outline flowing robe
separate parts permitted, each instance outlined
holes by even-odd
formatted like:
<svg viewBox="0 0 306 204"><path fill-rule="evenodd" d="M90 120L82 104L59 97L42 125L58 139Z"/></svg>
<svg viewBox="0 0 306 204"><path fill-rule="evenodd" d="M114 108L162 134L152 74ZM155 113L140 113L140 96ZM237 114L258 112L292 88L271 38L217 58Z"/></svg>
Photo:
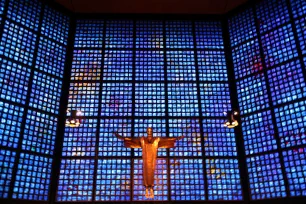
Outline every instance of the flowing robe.
<svg viewBox="0 0 306 204"><path fill-rule="evenodd" d="M142 148L143 170L143 177L144 185L147 187L153 187L154 185L154 174L156 166L156 161L158 148L173 148L175 144L176 139L174 138L165 138L153 137L150 143L147 138L148 137L142 137L140 138L124 138L124 141L125 147L130 148Z"/></svg>

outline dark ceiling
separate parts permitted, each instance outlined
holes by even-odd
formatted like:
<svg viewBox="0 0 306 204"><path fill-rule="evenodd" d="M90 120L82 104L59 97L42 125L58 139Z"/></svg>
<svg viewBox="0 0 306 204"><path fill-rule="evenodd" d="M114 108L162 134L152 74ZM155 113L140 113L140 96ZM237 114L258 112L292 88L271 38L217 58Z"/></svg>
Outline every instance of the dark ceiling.
<svg viewBox="0 0 306 204"><path fill-rule="evenodd" d="M101 13L120 14L124 13L149 14L224 14L249 0L54 0L70 10L79 13Z"/></svg>

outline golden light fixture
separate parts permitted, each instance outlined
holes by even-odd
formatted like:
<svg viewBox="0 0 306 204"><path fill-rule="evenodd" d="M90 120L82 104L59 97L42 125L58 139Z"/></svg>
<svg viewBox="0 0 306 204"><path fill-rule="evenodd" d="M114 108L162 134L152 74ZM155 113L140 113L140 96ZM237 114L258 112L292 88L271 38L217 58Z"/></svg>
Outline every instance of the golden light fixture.
<svg viewBox="0 0 306 204"><path fill-rule="evenodd" d="M81 123L81 119L76 117L79 116L83 113L81 111L73 110L71 110L71 113L70 115L66 120L65 126L68 127L79 127ZM70 111L67 110L68 114Z"/></svg>
<svg viewBox="0 0 306 204"><path fill-rule="evenodd" d="M238 115L238 112L236 111L227 111L229 112L224 112L225 115L227 115L227 121L225 121L224 126L229 128L233 128L239 125L239 124L236 118L234 117Z"/></svg>

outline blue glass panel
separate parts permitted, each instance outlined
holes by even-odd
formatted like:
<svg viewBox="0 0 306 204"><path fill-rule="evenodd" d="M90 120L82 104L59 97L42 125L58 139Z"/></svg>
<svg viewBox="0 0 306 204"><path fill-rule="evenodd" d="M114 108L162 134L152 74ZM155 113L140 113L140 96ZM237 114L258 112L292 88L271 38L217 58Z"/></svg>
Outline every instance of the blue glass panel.
<svg viewBox="0 0 306 204"><path fill-rule="evenodd" d="M163 41L163 25L162 21L137 21L136 24L136 48L164 48Z"/></svg>
<svg viewBox="0 0 306 204"><path fill-rule="evenodd" d="M81 119L80 123L81 123L79 127L66 127L65 130L64 139L63 143L62 156L95 156L96 135L97 131L96 129L97 125L97 120L95 119Z"/></svg>
<svg viewBox="0 0 306 204"><path fill-rule="evenodd" d="M306 54L306 17L302 18L301 18L295 21L295 25L297 30L297 34L299 42L301 49L302 54ZM305 4L305 13L306 11L306 2Z"/></svg>
<svg viewBox="0 0 306 204"><path fill-rule="evenodd" d="M37 55L35 68L40 69L40 70L58 77L63 78L64 69L66 57L66 48L63 46L53 42L43 37L40 37L40 42L39 42Z"/></svg>
<svg viewBox="0 0 306 204"><path fill-rule="evenodd" d="M259 110L269 107L268 100L266 84L263 74L262 72L260 75L253 76L249 77L237 82L237 89L239 105L242 114L250 113Z"/></svg>
<svg viewBox="0 0 306 204"><path fill-rule="evenodd" d="M136 51L136 67L135 65L136 73L136 80L142 80L149 81L147 80L160 81L164 81L164 53L163 51L137 50Z"/></svg>
<svg viewBox="0 0 306 204"><path fill-rule="evenodd" d="M171 200L181 201L179 200L205 200L204 176L203 173L203 159L170 159L170 168Z"/></svg>
<svg viewBox="0 0 306 204"><path fill-rule="evenodd" d="M85 116L98 116L99 98L99 83L71 83L70 86L68 102L68 109L73 110L77 110L82 111L84 117Z"/></svg>
<svg viewBox="0 0 306 204"><path fill-rule="evenodd" d="M102 85L102 89L101 110L101 116L132 116L132 107L133 103L132 96L133 88L131 83L103 83Z"/></svg>
<svg viewBox="0 0 306 204"><path fill-rule="evenodd" d="M131 50L107 50L105 51L104 60L103 80L132 80L133 68L133 54Z"/></svg>
<svg viewBox="0 0 306 204"><path fill-rule="evenodd" d="M232 51L234 70L236 80L237 79L255 73L255 75L259 75L262 70L263 72L262 58L261 60L259 44L257 39L253 40L239 46L235 47Z"/></svg>
<svg viewBox="0 0 306 204"><path fill-rule="evenodd" d="M224 51L199 51L197 52L198 56L198 60L199 78L200 81L228 81L227 71L225 54Z"/></svg>
<svg viewBox="0 0 306 204"><path fill-rule="evenodd" d="M20 131L24 108L20 107L0 101L0 117L1 121L0 126L0 144L1 146L17 148L20 135Z"/></svg>
<svg viewBox="0 0 306 204"><path fill-rule="evenodd" d="M69 17L60 12L53 9L48 6L46 6L44 10L43 20L42 22L41 33L46 36L58 42L62 43L66 45L67 43L68 36L69 30Z"/></svg>
<svg viewBox="0 0 306 204"><path fill-rule="evenodd" d="M271 111L269 110L267 111L258 113L250 115L246 117L242 117L241 120L242 124L241 125L244 139L245 151L247 155L253 154L260 153L277 149L277 146L275 138L274 127L273 127Z"/></svg>
<svg viewBox="0 0 306 204"><path fill-rule="evenodd" d="M303 148L294 149L286 151L283 152L284 160L284 164L287 175L289 185L290 193L291 196L306 196L306 176L305 172L306 162L306 149L305 147Z"/></svg>
<svg viewBox="0 0 306 204"><path fill-rule="evenodd" d="M252 8L248 8L250 9L245 9L244 11L240 12L229 19L228 22L230 38L231 46L233 47L256 36L256 30L255 19L254 14Z"/></svg>
<svg viewBox="0 0 306 204"><path fill-rule="evenodd" d="M4 10L5 5L5 1L7 0L0 0L0 15L2 15Z"/></svg>
<svg viewBox="0 0 306 204"><path fill-rule="evenodd" d="M231 105L229 88L228 84L220 84L207 83L203 84L200 84L200 93L202 108L202 115L204 116L208 116L219 117L224 116L224 112L226 112L231 109Z"/></svg>
<svg viewBox="0 0 306 204"><path fill-rule="evenodd" d="M297 145L306 144L306 101L302 101L284 106L283 107L275 108L275 113L276 121L278 129L281 145L282 148L287 147L295 146Z"/></svg>
<svg viewBox="0 0 306 204"><path fill-rule="evenodd" d="M176 138L183 135L185 137L175 143L175 148L171 148L170 151L170 156L202 156L201 134L200 127L200 119L196 118L192 118L194 119L169 119L169 137L173 137Z"/></svg>
<svg viewBox="0 0 306 204"><path fill-rule="evenodd" d="M11 180L13 172L13 168L15 160L16 153L11 151L7 150L0 149L0 166L1 172L0 170L1 175L0 180L0 198L8 198L8 196ZM0 103L1 105L1 101Z"/></svg>
<svg viewBox="0 0 306 204"><path fill-rule="evenodd" d="M273 31L262 36L261 37L262 44L265 57L266 64L267 68L298 56L298 52L297 51L291 24L287 24L289 25L284 26Z"/></svg>
<svg viewBox="0 0 306 204"><path fill-rule="evenodd" d="M74 47L78 48L83 47L98 48L96 47L102 48L103 46L103 33L104 21L102 20L77 20Z"/></svg>
<svg viewBox="0 0 306 204"><path fill-rule="evenodd" d="M165 159L157 159L156 164L156 166L154 178L154 199L149 199L145 198L145 190L143 182L143 163L142 159L134 159L134 175L133 196L134 194L133 200L136 201L146 200L147 201L163 201L168 200L168 196L167 167L167 160Z"/></svg>
<svg viewBox="0 0 306 204"><path fill-rule="evenodd" d="M166 125L166 120L164 119L135 119L134 128L134 137L143 137L141 136L147 137L147 129L148 127L152 127L153 129L153 137L165 137L167 136ZM157 155L158 157L163 156L167 156L167 149L165 148L159 148L158 151ZM142 150L140 149L134 149L134 156L142 156Z"/></svg>
<svg viewBox="0 0 306 204"><path fill-rule="evenodd" d="M60 173L58 182L57 201L91 201L92 199L93 188L94 168L95 163L94 159L62 159L60 169Z"/></svg>
<svg viewBox="0 0 306 204"><path fill-rule="evenodd" d="M165 116L165 88L164 84L156 83L136 83L135 86L135 116Z"/></svg>
<svg viewBox="0 0 306 204"><path fill-rule="evenodd" d="M111 20L113 21L107 21L106 29L105 46L107 48L133 48L133 21L115 20Z"/></svg>
<svg viewBox="0 0 306 204"><path fill-rule="evenodd" d="M71 80L100 80L101 69L102 65L102 50L74 50L71 73Z"/></svg>
<svg viewBox="0 0 306 204"><path fill-rule="evenodd" d="M98 160L97 174L96 179L96 194L95 201L130 201L130 190L131 182L130 184L131 166L131 160L121 159L104 159L102 160Z"/></svg>
<svg viewBox="0 0 306 204"><path fill-rule="evenodd" d="M30 66L32 65L34 51L35 49L36 35L29 31L25 29L24 28L9 22L10 21L6 21L4 27L4 28L0 49L0 54L15 60L21 62Z"/></svg>
<svg viewBox="0 0 306 204"><path fill-rule="evenodd" d="M272 101L273 101L273 105L284 103L304 97L306 97L304 77L303 76L301 65L298 59L294 61L290 62L277 67L271 70L268 70L268 75L270 86Z"/></svg>
<svg viewBox="0 0 306 204"><path fill-rule="evenodd" d="M237 159L206 159L206 166L208 189L208 194L209 200L242 200L242 192L240 179L239 168Z"/></svg>
<svg viewBox="0 0 306 204"><path fill-rule="evenodd" d="M127 156L131 156L131 149L129 148L125 148L124 143L122 140L117 139L117 137L113 134L116 132L123 137L131 138L132 136L131 125L132 123L130 119L101 119L100 127L99 144L99 156L120 156L118 157Z"/></svg>
<svg viewBox="0 0 306 204"><path fill-rule="evenodd" d="M222 119L203 119L203 127L204 141L205 155L208 156L237 156L236 144L235 135L234 129L232 129L224 127L224 123L226 119Z"/></svg>
<svg viewBox="0 0 306 204"><path fill-rule="evenodd" d="M166 48L193 48L194 46L192 30L192 22L190 21L166 21Z"/></svg>
<svg viewBox="0 0 306 204"><path fill-rule="evenodd" d="M16 175L16 180L14 186L13 193L12 197L15 199L34 200L44 201L48 201L49 193L50 180L51 174L52 158L23 153L21 153L18 165L18 169Z"/></svg>
<svg viewBox="0 0 306 204"><path fill-rule="evenodd" d="M167 51L167 72L168 80L171 81L182 81L186 80L191 81L195 81L196 79L196 74L194 56L194 52L192 51Z"/></svg>
<svg viewBox="0 0 306 204"><path fill-rule="evenodd" d="M257 17L256 22L259 26L260 30L260 33L263 33L276 27L289 21L290 19L288 10L286 0L266 0L261 2L256 5L256 11Z"/></svg>
<svg viewBox="0 0 306 204"><path fill-rule="evenodd" d="M284 182L280 161L278 153L273 153L247 158L247 164L249 176L251 199L254 200L268 199L280 197L286 197L285 187Z"/></svg>
<svg viewBox="0 0 306 204"><path fill-rule="evenodd" d="M58 120L56 117L52 116L42 113L30 110L28 110L28 112L25 127L24 135L22 143L22 149L25 150L46 154L53 155L54 148L56 136L57 124Z"/></svg>
<svg viewBox="0 0 306 204"><path fill-rule="evenodd" d="M292 11L294 18L297 18L298 17L306 14L306 4L305 0L290 0L292 9Z"/></svg>
<svg viewBox="0 0 306 204"><path fill-rule="evenodd" d="M168 86L168 106L169 116L198 116L199 114L198 104L197 93L197 88L195 83L169 83Z"/></svg>
<svg viewBox="0 0 306 204"><path fill-rule="evenodd" d="M53 113L58 114L61 92L62 85L62 81L59 80L49 76L35 71L33 80L31 97L29 106Z"/></svg>
<svg viewBox="0 0 306 204"><path fill-rule="evenodd" d="M28 68L23 66L16 63L14 63L5 59L0 59L0 90L1 98L11 101L23 104L25 104L28 90L28 87L30 75L31 70Z"/></svg>
<svg viewBox="0 0 306 204"><path fill-rule="evenodd" d="M7 13L7 17L12 20L25 26L36 31L38 30L39 26L39 19L41 12L41 2L40 2L36 0L10 0L8 9Z"/></svg>
<svg viewBox="0 0 306 204"><path fill-rule="evenodd" d="M195 22L195 26L196 44L197 42L196 48L202 48L215 49L213 48L219 49L223 49L224 47L223 41L222 26L220 21L205 21L203 22L197 21Z"/></svg>

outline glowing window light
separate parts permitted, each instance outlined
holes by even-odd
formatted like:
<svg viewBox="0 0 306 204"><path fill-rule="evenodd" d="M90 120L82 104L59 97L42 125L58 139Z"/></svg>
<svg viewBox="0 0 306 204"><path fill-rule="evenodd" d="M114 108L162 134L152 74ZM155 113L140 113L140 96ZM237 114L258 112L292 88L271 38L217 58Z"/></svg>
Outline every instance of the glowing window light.
<svg viewBox="0 0 306 204"><path fill-rule="evenodd" d="M228 20L228 24L230 37L231 45L233 47L256 36L257 35L256 30L256 26L254 18L254 14L252 8L248 8L250 9L245 9L245 10L236 14Z"/></svg>
<svg viewBox="0 0 306 204"><path fill-rule="evenodd" d="M102 48L103 46L103 33L104 21L102 20L77 20L74 47L77 48L82 48L80 47L87 48L98 48L96 47Z"/></svg>
<svg viewBox="0 0 306 204"><path fill-rule="evenodd" d="M1 188L0 194L0 198L8 198L9 189L10 187L13 170L15 159L16 153L12 151L0 149L0 167L1 171L0 184L0 190Z"/></svg>
<svg viewBox="0 0 306 204"><path fill-rule="evenodd" d="M204 151L206 156L237 156L236 142L234 129L223 127L224 119L203 119L202 124L203 122Z"/></svg>
<svg viewBox="0 0 306 204"><path fill-rule="evenodd" d="M36 0L10 0L8 9L7 13L7 17L12 20L25 26L36 31L38 30L39 26L39 19L41 11L41 2L40 2Z"/></svg>
<svg viewBox="0 0 306 204"><path fill-rule="evenodd" d="M63 78L65 62L66 58L66 51L67 51L65 47L54 42L46 38L42 37L40 37L40 41L39 42L37 56L36 61L35 68L40 70L58 77Z"/></svg>
<svg viewBox="0 0 306 204"><path fill-rule="evenodd" d="M198 116L199 114L198 104L197 93L197 88L195 83L168 83L168 106L169 116L175 116L173 117L184 116Z"/></svg>
<svg viewBox="0 0 306 204"><path fill-rule="evenodd" d="M51 173L52 158L29 154L25 153L21 153L18 165L18 169L16 175L16 180L14 184L13 193L12 198L16 199L33 200L48 201L49 190Z"/></svg>
<svg viewBox="0 0 306 204"><path fill-rule="evenodd" d="M5 147L9 147L16 148L18 147L19 137L20 137L22 118L24 113L24 109L25 108L14 105L0 101L0 116L1 120L0 127L0 145Z"/></svg>
<svg viewBox="0 0 306 204"><path fill-rule="evenodd" d="M305 83L302 71L302 68L299 60L295 60L274 68L267 71L268 78L270 85L271 93L271 97L274 105L288 102L299 99L306 96L305 87Z"/></svg>
<svg viewBox="0 0 306 204"><path fill-rule="evenodd" d="M256 7L256 11L257 17L256 22L259 26L261 34L276 27L289 21L290 19L286 0L269 0L267 1L263 1L257 4Z"/></svg>
<svg viewBox="0 0 306 204"><path fill-rule="evenodd" d="M10 58L27 65L32 66L35 48L35 43L37 35L30 31L20 26L13 23L8 22L10 21L5 21L5 22L2 39L0 49L0 54Z"/></svg>
<svg viewBox="0 0 306 204"><path fill-rule="evenodd" d="M29 68L5 59L0 59L0 98L1 98L14 102L25 104L28 90L31 69Z"/></svg>
<svg viewBox="0 0 306 204"><path fill-rule="evenodd" d="M22 149L34 152L36 152L49 155L53 155L54 148L56 136L57 124L58 120L56 117L43 113L36 111L28 110L27 116L24 133L22 144Z"/></svg>
<svg viewBox="0 0 306 204"><path fill-rule="evenodd" d="M163 25L162 21L137 21L136 24L136 48L154 48L158 49L164 47L163 42Z"/></svg>
<svg viewBox="0 0 306 204"><path fill-rule="evenodd" d="M290 195L293 196L305 196L306 194L305 175L306 155L306 148L300 147L302 148L295 148L291 150L285 151L283 152L284 160L284 164L287 175L290 191Z"/></svg>
<svg viewBox="0 0 306 204"><path fill-rule="evenodd" d="M239 173L238 159L206 159L206 169L208 180L207 179L208 187L208 194L209 200L242 200L242 190Z"/></svg>
<svg viewBox="0 0 306 204"><path fill-rule="evenodd" d="M56 201L92 201L93 186L94 172L94 167L95 163L94 159L62 159L60 169L60 173L58 183L58 187Z"/></svg>
<svg viewBox="0 0 306 204"><path fill-rule="evenodd" d="M96 194L95 201L130 201L130 194L131 188L130 190L131 174L131 160L125 159L99 159L98 162L96 181Z"/></svg>
<svg viewBox="0 0 306 204"><path fill-rule="evenodd" d="M302 16L306 14L306 2L303 0L290 0L292 9L292 11L294 18L298 18L296 17Z"/></svg>
<svg viewBox="0 0 306 204"><path fill-rule="evenodd" d="M198 118L186 119L174 118L176 119L169 119L169 136L172 137L178 137L183 135L185 136L183 139L176 142L175 148L170 148L170 156L177 156L182 157L187 156L185 157L192 156L201 156L202 154L201 136L200 125L200 119Z"/></svg>
<svg viewBox="0 0 306 204"><path fill-rule="evenodd" d="M35 70L33 79L31 96L29 105L32 107L56 114L58 114L59 109L61 92L62 84L62 80L59 80L48 75L36 71Z"/></svg>
<svg viewBox="0 0 306 204"><path fill-rule="evenodd" d="M132 138L131 134L132 130L131 126L132 122L131 119L123 119L125 118L118 119L114 119L106 118L100 120L100 125L99 146L99 156L108 157L120 157L131 156L131 148L125 148L123 144L122 146L122 141L118 140L114 135L114 131L115 132L124 137Z"/></svg>
<svg viewBox="0 0 306 204"><path fill-rule="evenodd" d="M166 48L192 48L194 47L192 31L192 25L191 21L166 21Z"/></svg>
<svg viewBox="0 0 306 204"><path fill-rule="evenodd" d="M278 152L247 158L247 164L249 176L250 190L252 200L258 200L275 198L280 197L286 197L286 194L284 181L283 174L282 174L280 161Z"/></svg>
<svg viewBox="0 0 306 204"><path fill-rule="evenodd" d="M135 88L135 116L165 116L165 89L164 84L158 83L136 83Z"/></svg>
<svg viewBox="0 0 306 204"><path fill-rule="evenodd" d="M97 120L95 119L83 119L81 125L77 127L66 127L65 129L64 140L63 145L62 156L76 157L85 156L95 156L96 134L96 130Z"/></svg>
<svg viewBox="0 0 306 204"><path fill-rule="evenodd" d="M60 12L53 9L48 6L46 6L44 10L43 21L42 20L41 33L44 35L60 43L67 45L68 36L69 30L69 25L70 21L68 16L65 15Z"/></svg>
<svg viewBox="0 0 306 204"><path fill-rule="evenodd" d="M270 110L262 112L256 113L245 117L241 117L241 122L242 122L241 126L244 139L245 151L247 155L260 153L278 149L277 148L277 146L275 138L274 127L273 127L271 111Z"/></svg>
<svg viewBox="0 0 306 204"><path fill-rule="evenodd" d="M306 118L304 117L306 114L306 101L299 101L301 102L297 102L276 108L275 109L275 113L276 123L278 130L279 135L282 148L289 147L306 144L306 133L305 129L306 125Z"/></svg>
<svg viewBox="0 0 306 204"><path fill-rule="evenodd" d="M199 80L202 81L228 81L227 69L226 64L225 52L224 51L214 50L205 50L203 51L197 51L198 59Z"/></svg>
<svg viewBox="0 0 306 204"><path fill-rule="evenodd" d="M184 80L191 81L195 81L196 79L196 75L194 53L193 51L168 51L166 52L167 60L167 71L168 81L186 81Z"/></svg>
<svg viewBox="0 0 306 204"><path fill-rule="evenodd" d="M156 81L164 81L164 51L154 50L136 50L136 65L135 70L136 80L151 81L149 80Z"/></svg>
<svg viewBox="0 0 306 204"><path fill-rule="evenodd" d="M133 46L133 23L132 21L118 20L111 20L106 22L106 27L105 46L107 48L132 48Z"/></svg>
<svg viewBox="0 0 306 204"><path fill-rule="evenodd" d="M197 45L196 49L197 48L219 49L223 49L224 47L223 39L222 26L220 21L196 21L195 24L195 33Z"/></svg>
<svg viewBox="0 0 306 204"><path fill-rule="evenodd" d="M182 159L178 158L176 159L170 159L170 168L171 200L178 201L182 200L183 201L201 200L205 200L204 176L203 173L203 159Z"/></svg>

